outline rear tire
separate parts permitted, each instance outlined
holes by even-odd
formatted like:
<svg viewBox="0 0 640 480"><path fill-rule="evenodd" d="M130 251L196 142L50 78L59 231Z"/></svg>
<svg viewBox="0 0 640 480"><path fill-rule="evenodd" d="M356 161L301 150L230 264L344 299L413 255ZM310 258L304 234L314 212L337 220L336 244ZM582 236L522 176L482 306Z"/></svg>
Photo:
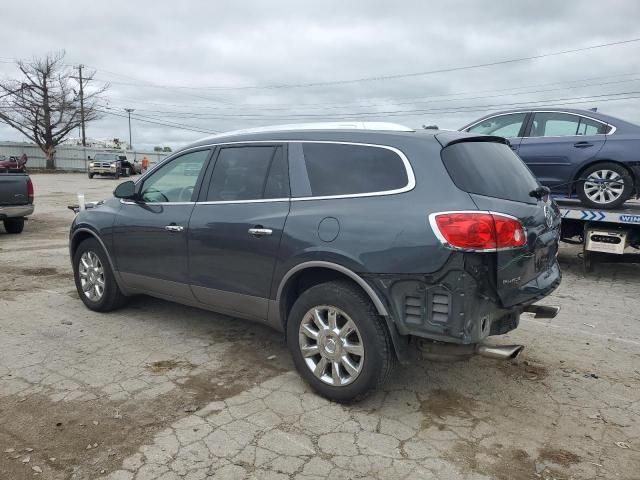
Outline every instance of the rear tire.
<svg viewBox="0 0 640 480"><path fill-rule="evenodd" d="M634 188L633 179L629 172L621 165L611 162L605 162L592 165L581 174L576 187L578 196L584 205L596 209L610 209L619 207L625 203L631 196Z"/></svg>
<svg viewBox="0 0 640 480"><path fill-rule="evenodd" d="M395 364L395 356L387 328L371 301L359 288L349 281L335 281L317 285L303 292L292 307L287 324L287 343L297 370L305 380L318 394L332 401L347 402L360 400L379 387L387 380Z"/></svg>
<svg viewBox="0 0 640 480"><path fill-rule="evenodd" d="M13 218L15 219L6 219L3 221L4 227L7 233L12 234L18 234L22 232L24 228L25 220L21 218L19 219Z"/></svg>
<svg viewBox="0 0 640 480"><path fill-rule="evenodd" d="M82 242L78 247L73 257L73 264L74 278L78 295L88 309L100 312L109 312L122 306L127 301L118 286L108 260L106 253L99 242L93 237Z"/></svg>

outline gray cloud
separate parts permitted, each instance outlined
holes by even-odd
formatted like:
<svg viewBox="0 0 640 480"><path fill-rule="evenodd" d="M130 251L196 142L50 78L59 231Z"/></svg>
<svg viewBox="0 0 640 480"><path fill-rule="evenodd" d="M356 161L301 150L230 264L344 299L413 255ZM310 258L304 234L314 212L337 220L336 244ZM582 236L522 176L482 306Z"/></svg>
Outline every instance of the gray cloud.
<svg viewBox="0 0 640 480"><path fill-rule="evenodd" d="M210 88L310 83L417 72L535 55L637 37L640 5L637 1L585 2L581 1L495 2L452 1L441 3L410 1L310 2L286 1L206 2L202 1L166 2L113 0L109 2L39 1L3 4L4 29L0 30L1 58L27 58L53 50L66 49L68 64L82 63L96 69L96 78L112 85L105 99L115 114L127 107L156 122L185 124L205 131L221 131L263 125L309 120L348 118L359 112L379 112L368 119L397 122L416 127L426 123L453 129L505 104L640 91L640 42L518 63L402 79L299 88L225 90ZM202 133L133 121L134 144L139 147L169 144L175 146L203 137ZM615 101L592 101L575 107L593 108L640 123L639 99ZM88 135L95 138L128 137L126 118L107 115L88 126ZM0 138L19 140L21 135L0 124ZM9 63L0 63L0 75L13 75L16 69ZM393 116L381 112L408 110ZM418 109L431 112L409 112Z"/></svg>

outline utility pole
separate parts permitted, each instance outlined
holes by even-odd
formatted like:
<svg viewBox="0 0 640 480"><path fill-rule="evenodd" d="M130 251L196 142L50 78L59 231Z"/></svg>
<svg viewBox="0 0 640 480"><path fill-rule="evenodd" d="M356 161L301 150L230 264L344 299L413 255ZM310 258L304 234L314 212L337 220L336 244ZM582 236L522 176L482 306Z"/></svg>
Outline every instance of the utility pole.
<svg viewBox="0 0 640 480"><path fill-rule="evenodd" d="M133 149L132 141L131 126L131 113L135 110L131 108L125 108L124 110L128 113L129 133L129 147L132 151Z"/></svg>
<svg viewBox="0 0 640 480"><path fill-rule="evenodd" d="M83 88L82 68L85 66L81 64L77 67L79 71L79 85L80 83L79 90L80 104L81 126L81 132L82 146L86 146L85 129L84 101Z"/></svg>

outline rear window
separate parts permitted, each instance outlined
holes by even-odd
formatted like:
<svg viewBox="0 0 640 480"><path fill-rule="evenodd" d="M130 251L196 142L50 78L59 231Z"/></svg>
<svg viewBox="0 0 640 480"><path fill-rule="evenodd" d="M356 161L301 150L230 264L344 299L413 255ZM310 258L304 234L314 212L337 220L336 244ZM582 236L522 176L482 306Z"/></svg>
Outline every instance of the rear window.
<svg viewBox="0 0 640 480"><path fill-rule="evenodd" d="M447 147L442 152L442 160L451 178L457 187L469 193L527 203L536 203L535 199L529 196L529 192L539 187L539 184L529 169L515 153L505 144L490 142L460 142Z"/></svg>
<svg viewBox="0 0 640 480"><path fill-rule="evenodd" d="M404 188L408 183L407 171L403 161L397 153L386 148L361 145L322 143L303 143L304 159L311 189L312 196L324 196L347 195L390 191Z"/></svg>

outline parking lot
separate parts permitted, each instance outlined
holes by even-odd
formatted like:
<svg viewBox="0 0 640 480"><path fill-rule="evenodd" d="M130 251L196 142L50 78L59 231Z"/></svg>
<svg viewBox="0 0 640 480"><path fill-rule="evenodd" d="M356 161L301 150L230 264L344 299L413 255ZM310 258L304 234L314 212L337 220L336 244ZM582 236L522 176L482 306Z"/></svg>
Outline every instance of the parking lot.
<svg viewBox="0 0 640 480"><path fill-rule="evenodd" d="M563 311L552 321L539 321L523 314L520 328L496 342L524 344L525 352L513 363L479 358L452 364L423 362L398 369L385 388L363 402L351 405L333 404L311 393L296 374L281 335L260 325L150 298L133 298L125 308L109 314L90 312L78 299L69 265L67 239L73 213L66 208L81 190L89 202L109 196L117 182L75 174L33 174L37 206L22 235L0 235L0 479L44 478L63 479L107 478L113 480L234 478L287 479L353 478L526 479L638 479L640 473L640 265L599 265L585 278L575 247L562 247L560 258L564 275L560 289L542 303L560 305Z"/></svg>

